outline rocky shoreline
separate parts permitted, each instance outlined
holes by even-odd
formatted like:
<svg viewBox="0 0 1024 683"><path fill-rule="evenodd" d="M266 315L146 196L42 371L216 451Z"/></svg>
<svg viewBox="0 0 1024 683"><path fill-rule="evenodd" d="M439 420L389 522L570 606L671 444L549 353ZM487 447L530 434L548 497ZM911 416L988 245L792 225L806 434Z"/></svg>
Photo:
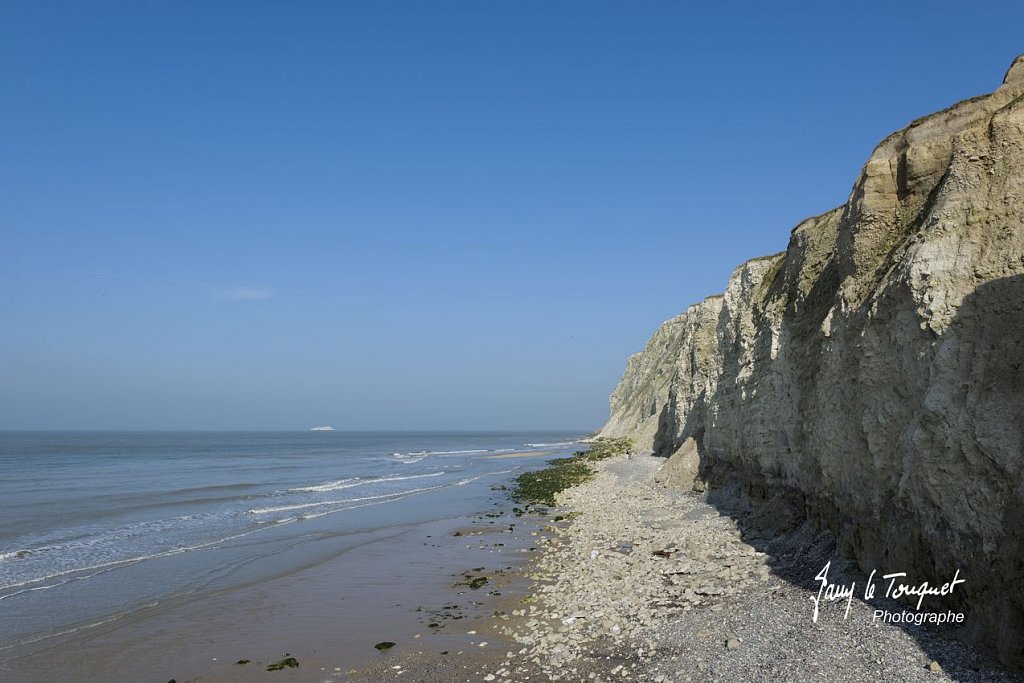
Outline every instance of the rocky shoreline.
<svg viewBox="0 0 1024 683"><path fill-rule="evenodd" d="M956 640L951 632L931 627L874 622L871 617L880 602L855 599L838 603L822 603L819 621L812 622L815 575L830 559L832 580L858 579L856 566L836 555L834 540L806 525L770 539L744 537L743 514L710 505L700 494L667 488L655 479L665 459L648 456L617 457L595 463L596 477L559 495L558 504L571 521L553 527L551 536L537 540L545 549L530 566L531 592L498 630L518 644L501 660L467 680L502 681L653 681L657 683L784 680L905 681L1016 681L1022 678L1003 670L993 659ZM884 608L900 613L904 607L888 602Z"/></svg>

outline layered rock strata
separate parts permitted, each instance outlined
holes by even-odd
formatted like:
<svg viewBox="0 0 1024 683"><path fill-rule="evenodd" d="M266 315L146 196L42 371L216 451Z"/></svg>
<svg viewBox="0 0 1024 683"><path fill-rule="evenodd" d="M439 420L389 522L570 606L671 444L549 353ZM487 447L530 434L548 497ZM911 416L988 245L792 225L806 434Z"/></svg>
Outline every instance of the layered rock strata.
<svg viewBox="0 0 1024 683"><path fill-rule="evenodd" d="M958 569L966 581L942 606L966 611L965 637L994 647L1003 661L1024 666L1024 247L1024 57L1018 57L997 90L920 119L882 141L867 160L846 204L796 225L785 252L749 261L735 270L723 294L710 297L663 324L642 351L629 359L623 378L611 396L611 415L602 436L630 436L659 455L687 457L676 480L690 486L690 469L697 469L695 486L738 493L758 501L782 501L797 517L818 521L865 570L904 571L923 582L946 583Z"/></svg>

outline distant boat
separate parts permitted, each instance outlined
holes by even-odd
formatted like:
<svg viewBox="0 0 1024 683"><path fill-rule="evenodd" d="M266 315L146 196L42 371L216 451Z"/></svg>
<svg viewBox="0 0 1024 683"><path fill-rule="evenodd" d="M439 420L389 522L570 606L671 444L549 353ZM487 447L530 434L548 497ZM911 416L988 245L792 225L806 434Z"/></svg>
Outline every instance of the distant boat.
<svg viewBox="0 0 1024 683"><path fill-rule="evenodd" d="M311 431L334 431L334 428L331 426L317 426L319 427L314 427L309 430Z"/></svg>

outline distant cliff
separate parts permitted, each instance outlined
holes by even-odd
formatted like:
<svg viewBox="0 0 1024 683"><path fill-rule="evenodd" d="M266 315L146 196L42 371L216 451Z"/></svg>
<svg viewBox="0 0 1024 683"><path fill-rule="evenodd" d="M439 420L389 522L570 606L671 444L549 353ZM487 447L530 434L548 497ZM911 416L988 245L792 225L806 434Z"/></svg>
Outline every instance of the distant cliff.
<svg viewBox="0 0 1024 683"><path fill-rule="evenodd" d="M642 351L629 359L623 378L611 396L611 416L601 435L630 436L662 456L685 450L698 460L698 488L739 481L750 496L764 500L783 494L799 498L803 515L829 529L865 570L907 571L912 577L945 583L958 568L968 582L950 606L967 612L964 636L994 646L1005 663L1024 663L1024 56L1016 58L998 90L917 120L881 142L865 164L846 204L796 225L785 252L749 261L734 270L723 295L709 297L661 326Z"/></svg>

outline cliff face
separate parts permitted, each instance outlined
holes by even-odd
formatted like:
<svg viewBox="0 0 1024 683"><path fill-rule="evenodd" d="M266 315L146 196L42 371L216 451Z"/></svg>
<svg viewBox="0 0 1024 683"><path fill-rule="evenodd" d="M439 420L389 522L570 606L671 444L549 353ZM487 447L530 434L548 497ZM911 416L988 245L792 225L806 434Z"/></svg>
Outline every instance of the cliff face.
<svg viewBox="0 0 1024 683"><path fill-rule="evenodd" d="M664 456L687 444L696 444L702 478L710 486L738 480L752 497L766 499L780 492L800 498L804 515L829 529L865 570L905 571L916 581L947 582L958 568L968 582L948 606L967 611L965 636L995 646L1004 661L1024 665L1024 295L1024 57L1017 58L998 90L915 121L883 141L868 159L845 205L797 225L785 253L746 262L733 273L723 295L711 297L662 325L642 351L629 359L623 378L611 397L611 417L601 434L630 437Z"/></svg>

